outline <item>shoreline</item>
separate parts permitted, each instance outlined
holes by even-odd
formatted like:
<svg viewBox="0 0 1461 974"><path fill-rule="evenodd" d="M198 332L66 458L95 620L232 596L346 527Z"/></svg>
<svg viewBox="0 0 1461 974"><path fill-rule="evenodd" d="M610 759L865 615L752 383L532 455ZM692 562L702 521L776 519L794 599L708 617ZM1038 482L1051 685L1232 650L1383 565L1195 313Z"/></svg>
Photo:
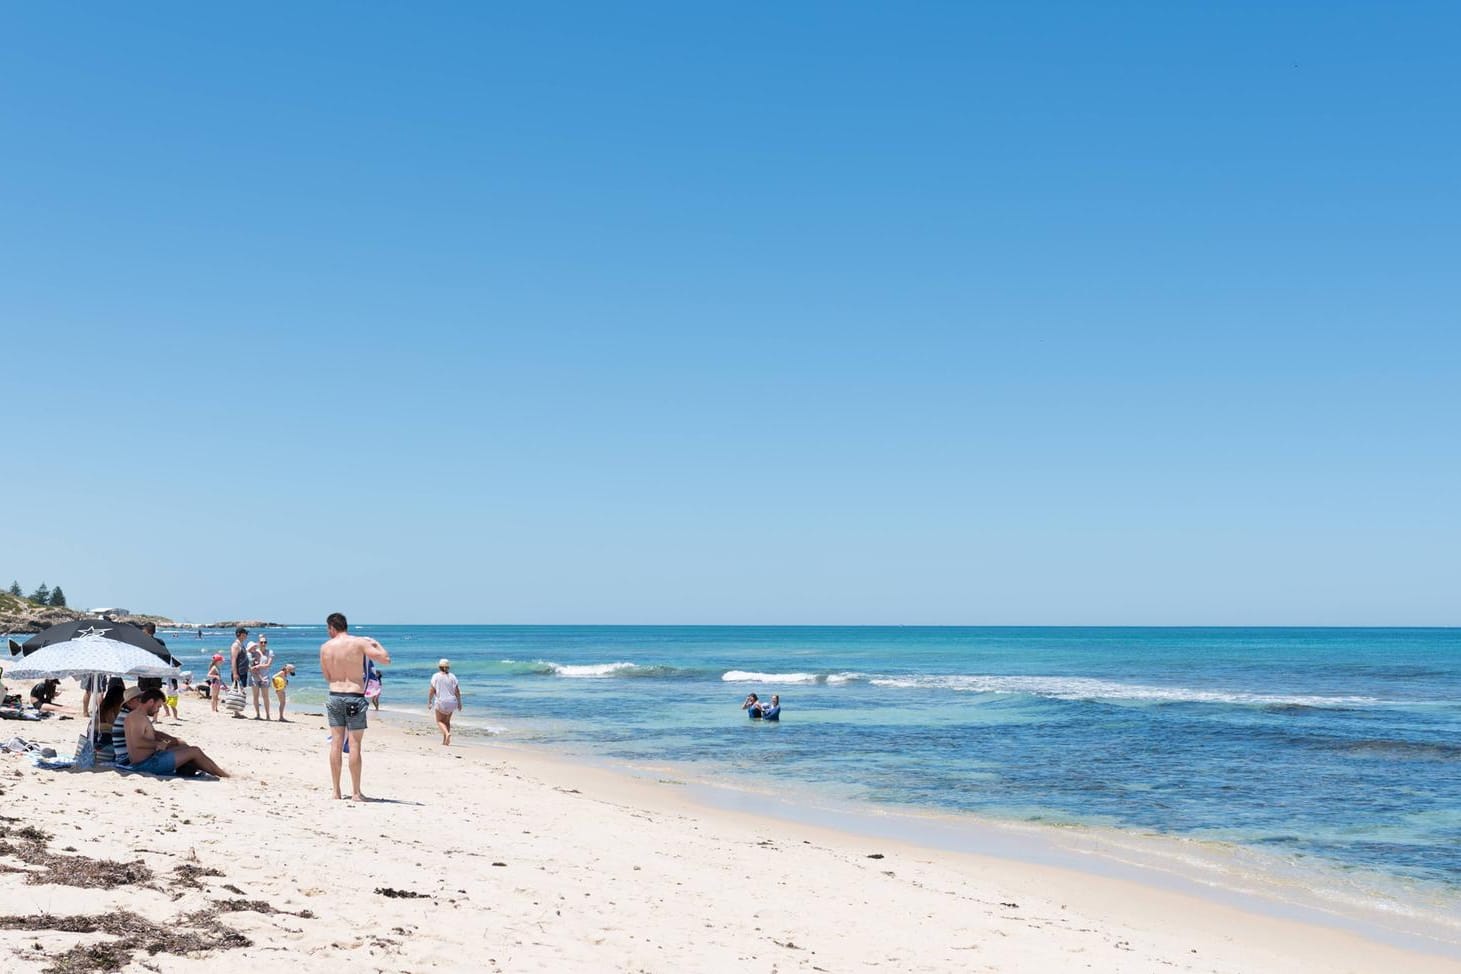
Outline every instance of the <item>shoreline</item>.
<svg viewBox="0 0 1461 974"><path fill-rule="evenodd" d="M1131 883L1155 890L1181 894L1255 914L1343 931L1380 943L1461 961L1461 923L1445 924L1440 907L1429 916L1418 910L1408 915L1376 905L1319 896L1304 881L1340 870L1332 864L1310 865L1285 878L1270 870L1274 863L1253 864L1239 877L1221 871L1229 866L1219 860L1240 858L1253 851L1232 843L1077 824L1059 825L997 819L971 812L886 805L817 795L810 785L789 799L759 788L742 788L716 777L658 778L658 774L685 775L682 767L666 766L663 770L562 752L550 746L463 737L463 746L498 748L571 773L575 769L591 769L641 784L677 786L683 799L698 808L791 826L807 827L871 841L893 842L926 852L965 855Z"/></svg>
<svg viewBox="0 0 1461 974"><path fill-rule="evenodd" d="M590 769L649 786L672 784L696 807L902 844L936 853L971 854L1017 865L1048 867L1183 894L1249 912L1342 931L1401 948L1461 961L1461 921L1446 922L1461 893L1417 880L1320 861L1293 863L1234 842L1081 823L1047 823L998 818L956 809L892 805L836 796L802 781L777 790L739 784L705 766L673 762L655 766L594 756L551 745L517 741L500 724L458 721L455 745L511 752L571 774L574 769ZM388 705L371 714L399 731L425 724L424 711ZM1343 896L1315 887L1343 882L1353 887L1356 875L1363 883ZM1426 893L1448 900L1443 904L1417 902ZM1413 881L1421 889L1395 889Z"/></svg>
<svg viewBox="0 0 1461 974"><path fill-rule="evenodd" d="M719 809L695 786L578 761L553 750L491 742L442 748L424 713L373 719L364 748L366 805L328 800L324 721L315 711L295 710L291 724L233 720L188 699L180 721L160 725L204 747L239 777L206 783L116 773L43 772L18 755L0 755L0 800L52 839L49 854L145 861L156 878L110 890L26 883L32 864L0 854L0 891L13 911L64 916L133 910L150 917L210 915L251 943L204 954L220 971L249 969L285 950L298 970L338 970L341 963L362 963L375 970L722 970L774 964L785 970L842 971L875 964L914 970L1305 971L1461 971L1453 957L1125 878L974 852L960 852L766 815L767 808ZM105 939L103 935L0 929L0 951L17 971L42 971L58 953ZM68 754L82 725L78 718L9 726ZM160 971L184 971L195 961L163 953L133 957ZM203 871L196 888L172 878Z"/></svg>

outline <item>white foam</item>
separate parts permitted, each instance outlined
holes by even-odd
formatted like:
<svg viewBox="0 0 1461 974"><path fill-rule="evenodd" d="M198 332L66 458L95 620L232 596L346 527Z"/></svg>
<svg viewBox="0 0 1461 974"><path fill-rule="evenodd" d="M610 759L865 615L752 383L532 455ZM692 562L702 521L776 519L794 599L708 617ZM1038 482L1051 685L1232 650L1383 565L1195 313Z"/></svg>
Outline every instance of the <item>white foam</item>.
<svg viewBox="0 0 1461 974"><path fill-rule="evenodd" d="M551 663L547 664L555 675L572 678L600 678L609 677L626 670L635 668L637 664L630 662L619 662L603 664L568 665Z"/></svg>
<svg viewBox="0 0 1461 974"><path fill-rule="evenodd" d="M866 679L866 674L858 672L844 672L827 675L825 683L836 685L860 681Z"/></svg>
<svg viewBox="0 0 1461 974"><path fill-rule="evenodd" d="M1341 707L1376 704L1376 698L1360 696L1279 695L1247 692L1209 691L1178 687L1160 687L1076 677L955 675L880 677L869 680L873 685L897 688L927 688L982 693L1007 694L1027 694L1063 700L1120 700L1165 703L1193 702L1206 703L1275 706Z"/></svg>
<svg viewBox="0 0 1461 974"><path fill-rule="evenodd" d="M721 679L726 682L739 682L785 684L810 684L819 681L816 673L773 673L753 672L733 670L723 674Z"/></svg>

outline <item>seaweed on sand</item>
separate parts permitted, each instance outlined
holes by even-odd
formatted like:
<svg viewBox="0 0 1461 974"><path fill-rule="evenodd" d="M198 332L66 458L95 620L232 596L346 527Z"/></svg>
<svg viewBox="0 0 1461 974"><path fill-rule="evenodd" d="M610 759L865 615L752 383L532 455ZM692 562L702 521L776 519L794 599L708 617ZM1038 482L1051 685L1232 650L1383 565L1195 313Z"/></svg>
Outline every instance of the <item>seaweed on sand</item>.
<svg viewBox="0 0 1461 974"><path fill-rule="evenodd" d="M61 885L86 888L113 888L152 880L152 872L141 860L125 863L76 855L56 855L47 849L51 835L33 826L15 827L0 824L0 855L18 858L29 865L42 867L40 872L27 870L26 883L33 885ZM17 871L8 867L5 871Z"/></svg>
<svg viewBox="0 0 1461 974"><path fill-rule="evenodd" d="M223 877L225 873L216 869L188 863L184 863L174 868L174 883L179 886L197 889L202 889L202 884L198 881L203 877Z"/></svg>
<svg viewBox="0 0 1461 974"><path fill-rule="evenodd" d="M160 953L183 955L251 946L252 942L241 934L226 928L210 917L186 916L166 925L152 922L130 911L119 911L107 914L64 916L45 914L22 916L0 916L0 929L36 931L47 930L71 933L104 933L120 939L114 941L74 946L52 958L47 974L80 974L84 972L116 972L126 966L139 951L152 955Z"/></svg>

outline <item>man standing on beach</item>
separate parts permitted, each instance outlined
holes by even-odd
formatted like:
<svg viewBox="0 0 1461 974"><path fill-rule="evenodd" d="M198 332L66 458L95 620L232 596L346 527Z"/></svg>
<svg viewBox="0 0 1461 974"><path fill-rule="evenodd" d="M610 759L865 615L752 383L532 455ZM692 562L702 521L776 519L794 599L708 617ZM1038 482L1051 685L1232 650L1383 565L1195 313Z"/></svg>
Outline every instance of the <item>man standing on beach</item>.
<svg viewBox="0 0 1461 974"><path fill-rule="evenodd" d="M329 691L326 713L331 736L330 765L334 798L342 799L340 784L343 745L348 730L350 743L349 764L353 790L352 799L358 801L367 800L361 791L362 743L368 707L364 692L365 659L369 659L380 665L390 665L390 654L375 639L349 635L346 617L338 612L327 617L327 630L330 638L321 646L320 658L322 674Z"/></svg>
<svg viewBox="0 0 1461 974"><path fill-rule="evenodd" d="M247 648L245 641L248 635L248 629L239 626L236 630L236 637L230 648L230 655L233 686L243 689L248 687L248 668L249 660Z"/></svg>

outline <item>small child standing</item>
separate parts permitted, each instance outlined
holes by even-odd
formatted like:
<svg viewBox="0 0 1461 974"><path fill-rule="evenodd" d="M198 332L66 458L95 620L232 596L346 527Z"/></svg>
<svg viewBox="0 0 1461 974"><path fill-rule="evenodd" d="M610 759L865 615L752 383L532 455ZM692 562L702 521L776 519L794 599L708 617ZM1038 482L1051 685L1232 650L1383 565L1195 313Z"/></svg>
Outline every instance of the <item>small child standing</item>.
<svg viewBox="0 0 1461 974"><path fill-rule="evenodd" d="M179 719L178 707L180 694L179 687L179 682L177 678L169 678L164 701L164 712L170 712L174 721Z"/></svg>
<svg viewBox="0 0 1461 974"><path fill-rule="evenodd" d="M287 696L287 687L290 679L295 673L295 665L286 663L272 678L271 684L276 693L278 702L278 721L286 722L284 715Z"/></svg>

